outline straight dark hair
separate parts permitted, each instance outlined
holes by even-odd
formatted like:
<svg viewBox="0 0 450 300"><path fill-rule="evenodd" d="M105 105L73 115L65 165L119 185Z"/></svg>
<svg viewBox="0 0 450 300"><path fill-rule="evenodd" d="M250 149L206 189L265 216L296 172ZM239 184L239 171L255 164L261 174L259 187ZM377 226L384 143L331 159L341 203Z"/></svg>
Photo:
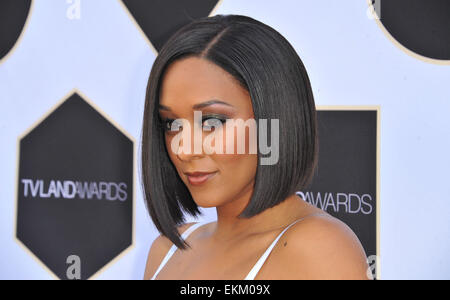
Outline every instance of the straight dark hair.
<svg viewBox="0 0 450 300"><path fill-rule="evenodd" d="M297 191L302 190L310 184L317 163L318 147L316 112L312 90L305 67L294 49L282 35L269 26L250 17L238 15L217 15L195 20L181 28L165 43L153 64L147 87L143 121L141 159L142 182L145 202L150 215L157 229L180 249L190 247L180 236L177 227L185 222L184 212L194 217L201 214L188 189L179 176L168 155L158 110L160 85L166 68L173 62L180 59L195 56L212 62L232 75L241 86L248 90L251 97L255 119L279 119L279 159L276 165L260 165L261 155L258 150L258 163L253 194L248 205L239 216L246 218L254 216L278 204Z"/></svg>

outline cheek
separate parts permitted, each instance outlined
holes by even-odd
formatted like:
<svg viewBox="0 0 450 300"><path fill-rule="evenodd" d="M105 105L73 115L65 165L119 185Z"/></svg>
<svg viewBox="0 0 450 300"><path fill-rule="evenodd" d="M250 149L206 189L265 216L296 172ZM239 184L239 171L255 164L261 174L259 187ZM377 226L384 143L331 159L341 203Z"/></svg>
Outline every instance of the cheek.
<svg viewBox="0 0 450 300"><path fill-rule="evenodd" d="M165 140L166 148L169 158L172 162L178 171L179 170L180 170L179 166L180 162L177 158L177 155L172 151L171 147L172 139L173 137L170 135L166 135Z"/></svg>
<svg viewBox="0 0 450 300"><path fill-rule="evenodd" d="M166 150L170 158L173 160L173 159L175 156L176 155L172 152L171 147L171 138L167 136L165 136L165 140Z"/></svg>
<svg viewBox="0 0 450 300"><path fill-rule="evenodd" d="M204 144L205 150L210 151L209 153L218 154L220 155L225 154L229 156L238 155L238 156L247 155L256 155L258 150L257 145L257 128L256 123L246 127L240 126L232 127L227 129L225 124L221 129L216 129L214 133L209 136L208 142ZM211 133L207 133L203 136L208 139L207 136Z"/></svg>
<svg viewBox="0 0 450 300"><path fill-rule="evenodd" d="M242 155L237 154L233 155L214 155L214 160L220 171L220 175L218 184L216 189L217 195L222 195L226 197L226 199L232 198L236 195L241 193L255 179L257 168L257 155Z"/></svg>
<svg viewBox="0 0 450 300"><path fill-rule="evenodd" d="M252 140L249 134L249 129L239 131L238 129L234 128L234 134L227 137L225 128L223 128L223 136L222 140L223 144L223 154L216 154L210 155L222 170L223 177L228 181L234 183L243 183L253 179L256 174L257 164L257 158L256 149L253 153L249 152L249 146ZM245 146L239 153L238 142L241 142ZM227 154L227 144L233 151ZM256 135L254 139L256 142ZM235 185L239 186L240 184ZM234 147L230 146L234 145Z"/></svg>

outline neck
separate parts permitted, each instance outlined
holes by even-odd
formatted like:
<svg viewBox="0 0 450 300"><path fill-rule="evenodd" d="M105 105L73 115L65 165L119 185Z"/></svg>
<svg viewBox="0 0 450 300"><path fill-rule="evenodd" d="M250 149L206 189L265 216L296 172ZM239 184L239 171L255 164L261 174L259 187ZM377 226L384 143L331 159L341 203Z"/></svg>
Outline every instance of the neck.
<svg viewBox="0 0 450 300"><path fill-rule="evenodd" d="M291 195L282 202L275 206L266 210L255 216L248 218L237 218L242 211L250 200L252 194L250 190L235 200L223 206L217 207L217 221L211 236L220 241L225 241L264 232L275 229L287 226L293 219L306 214L311 210L301 198L295 194Z"/></svg>

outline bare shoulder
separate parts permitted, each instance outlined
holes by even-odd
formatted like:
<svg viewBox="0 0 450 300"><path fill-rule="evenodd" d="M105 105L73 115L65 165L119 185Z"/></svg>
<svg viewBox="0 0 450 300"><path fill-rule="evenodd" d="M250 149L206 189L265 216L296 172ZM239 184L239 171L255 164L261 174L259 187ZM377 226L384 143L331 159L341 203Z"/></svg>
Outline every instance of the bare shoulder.
<svg viewBox="0 0 450 300"><path fill-rule="evenodd" d="M151 279L164 258L173 244L168 238L160 234L152 243L148 254L146 266L144 276L144 280ZM189 222L191 223L186 223L179 226L178 229L180 235L196 222Z"/></svg>
<svg viewBox="0 0 450 300"><path fill-rule="evenodd" d="M359 240L353 231L345 223L330 215L326 214L307 217L295 224L284 234L282 244L285 245L282 250L283 254L280 257L283 268L283 273L287 276L293 279L368 279L367 274L368 265L366 259L366 254Z"/></svg>

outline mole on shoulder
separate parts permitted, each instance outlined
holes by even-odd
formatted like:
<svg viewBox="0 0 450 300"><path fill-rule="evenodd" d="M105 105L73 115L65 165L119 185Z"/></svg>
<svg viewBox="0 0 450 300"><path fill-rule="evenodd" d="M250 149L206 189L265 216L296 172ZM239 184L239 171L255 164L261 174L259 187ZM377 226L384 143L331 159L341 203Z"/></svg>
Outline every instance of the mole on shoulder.
<svg viewBox="0 0 450 300"><path fill-rule="evenodd" d="M284 248L287 244L287 243L286 241L284 244Z"/></svg>

